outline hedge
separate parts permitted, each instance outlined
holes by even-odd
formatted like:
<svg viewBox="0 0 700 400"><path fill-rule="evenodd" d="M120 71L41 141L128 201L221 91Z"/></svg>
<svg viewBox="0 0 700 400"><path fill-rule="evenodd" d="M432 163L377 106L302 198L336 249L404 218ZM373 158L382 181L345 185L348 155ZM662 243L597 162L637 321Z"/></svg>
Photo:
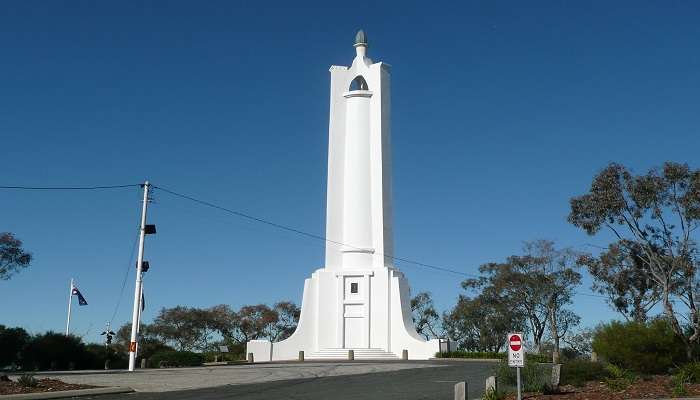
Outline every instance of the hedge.
<svg viewBox="0 0 700 400"><path fill-rule="evenodd" d="M503 360L507 359L507 353L503 352L479 352L457 351L448 352L436 353L436 358L453 358L476 359L494 359ZM544 354L526 353L526 360L531 362L540 363L546 363L551 362L550 357Z"/></svg>
<svg viewBox="0 0 700 400"><path fill-rule="evenodd" d="M204 357L201 353L197 353L186 351L165 351L154 354L148 361L149 368L170 367L200 366L204 361Z"/></svg>

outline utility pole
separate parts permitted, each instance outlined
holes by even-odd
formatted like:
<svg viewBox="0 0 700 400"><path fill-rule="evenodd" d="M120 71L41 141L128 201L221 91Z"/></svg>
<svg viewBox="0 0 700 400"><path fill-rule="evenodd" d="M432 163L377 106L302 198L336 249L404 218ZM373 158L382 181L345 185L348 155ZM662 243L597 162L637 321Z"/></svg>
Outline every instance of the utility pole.
<svg viewBox="0 0 700 400"><path fill-rule="evenodd" d="M137 321L137 334L139 338L140 336L140 331L141 319L143 308L143 303L144 299L143 294L143 281L141 284L141 289L139 297L140 305L139 305ZM138 348L137 346L135 357L138 357ZM146 271L142 271L142 273L144 272Z"/></svg>
<svg viewBox="0 0 700 400"><path fill-rule="evenodd" d="M143 186L144 189L140 233L139 248L137 262L137 268L132 319L131 337L129 347L129 371L134 371L136 362L136 354L137 348L139 315L141 306L141 290L143 274L142 270L144 253L144 249L146 230L146 225L147 207L149 199L149 194L150 184L146 180Z"/></svg>

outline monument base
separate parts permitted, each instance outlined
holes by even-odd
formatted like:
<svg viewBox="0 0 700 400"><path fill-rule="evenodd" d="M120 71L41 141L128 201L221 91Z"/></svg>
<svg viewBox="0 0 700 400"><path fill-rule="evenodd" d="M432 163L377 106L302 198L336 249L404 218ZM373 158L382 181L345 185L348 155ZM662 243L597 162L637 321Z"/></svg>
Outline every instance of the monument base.
<svg viewBox="0 0 700 400"><path fill-rule="evenodd" d="M413 360L422 360L432 358L440 351L440 339L435 339L427 341L414 330L410 302L410 295L407 281L401 272L391 267L384 267L361 270L331 269L318 269L305 281L300 318L295 332L285 340L273 343L266 340L253 340L247 343L246 353L252 353L256 362L299 359L299 352L303 350L305 359L347 359L349 350L353 350L355 359L398 359L406 357Z"/></svg>

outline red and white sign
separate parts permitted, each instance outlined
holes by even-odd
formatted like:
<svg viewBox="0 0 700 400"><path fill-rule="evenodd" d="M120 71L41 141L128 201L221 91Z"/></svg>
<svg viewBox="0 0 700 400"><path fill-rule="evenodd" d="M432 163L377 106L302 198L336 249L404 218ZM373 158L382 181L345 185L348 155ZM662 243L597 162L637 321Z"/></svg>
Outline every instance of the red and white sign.
<svg viewBox="0 0 700 400"><path fill-rule="evenodd" d="M509 346L512 351L516 351L516 352L520 350L522 346L522 339L520 335L516 334L512 334L509 338Z"/></svg>
<svg viewBox="0 0 700 400"><path fill-rule="evenodd" d="M508 357L508 363L510 367L524 367L524 352L523 337L522 333L511 333L507 335Z"/></svg>

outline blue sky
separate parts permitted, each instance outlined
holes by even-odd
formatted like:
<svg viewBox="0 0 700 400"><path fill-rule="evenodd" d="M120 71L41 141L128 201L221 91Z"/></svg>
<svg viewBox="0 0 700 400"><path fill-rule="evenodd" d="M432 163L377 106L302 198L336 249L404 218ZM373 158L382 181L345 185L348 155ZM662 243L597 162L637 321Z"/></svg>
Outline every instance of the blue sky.
<svg viewBox="0 0 700 400"><path fill-rule="evenodd" d="M153 183L308 232L324 233L329 65L349 65L354 55L352 41L358 27L368 32L371 58L392 64L395 236L397 256L472 273L482 264L519 252L523 241L544 238L585 251L607 243L605 236L590 238L566 222L569 198L586 191L594 174L612 160L642 172L669 159L699 166L700 127L700 7L695 2L553 2L367 3L366 10L352 2L96 2L13 2L5 2L0 17L0 154L5 169L0 185L92 185L137 183L149 178ZM0 191L0 231L14 231L36 258L32 266L9 281L0 281L0 324L23 326L33 332L64 328L69 278L75 277L90 305L74 312L73 331L95 341L122 295L114 324L130 320L134 275L129 260L139 215L139 188L99 192L34 192ZM158 192L148 220L158 225L158 234L147 239L146 321L161 307L251 304L289 299L300 302L303 280L323 264L323 243L243 220ZM450 307L461 292L459 276L399 263L415 291L431 291L440 310ZM616 317L600 299L578 295L574 305L587 326ZM120 290L127 267L130 274L123 294Z"/></svg>

